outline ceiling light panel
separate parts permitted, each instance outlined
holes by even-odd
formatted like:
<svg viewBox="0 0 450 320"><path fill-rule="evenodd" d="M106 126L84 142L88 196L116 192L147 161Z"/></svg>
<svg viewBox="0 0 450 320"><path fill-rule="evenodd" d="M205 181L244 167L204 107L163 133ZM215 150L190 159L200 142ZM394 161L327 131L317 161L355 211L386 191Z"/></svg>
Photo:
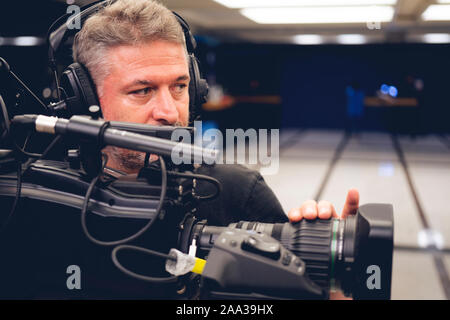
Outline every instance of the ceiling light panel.
<svg viewBox="0 0 450 320"><path fill-rule="evenodd" d="M357 23L380 22L387 22L392 20L394 13L393 7L387 6L375 6L371 7L322 7L286 8L248 8L240 10L241 14L259 24L312 24L335 23Z"/></svg>
<svg viewBox="0 0 450 320"><path fill-rule="evenodd" d="M450 43L450 34L442 33L429 33L431 34L427 34L423 35L423 41L426 43Z"/></svg>
<svg viewBox="0 0 450 320"><path fill-rule="evenodd" d="M295 44L308 45L316 45L321 44L324 42L322 36L313 34L303 34L301 35L297 35L293 37L293 41Z"/></svg>
<svg viewBox="0 0 450 320"><path fill-rule="evenodd" d="M358 34L343 34L337 36L337 42L340 44L346 44L350 45L363 44L367 43L367 40L365 36Z"/></svg>
<svg viewBox="0 0 450 320"><path fill-rule="evenodd" d="M398 0L213 0L220 4L229 8L244 8L283 7L300 7L315 6L313 7L322 6L356 6L379 5L395 5Z"/></svg>
<svg viewBox="0 0 450 320"><path fill-rule="evenodd" d="M423 20L428 21L446 21L450 20L450 5L430 5L425 11L422 15Z"/></svg>

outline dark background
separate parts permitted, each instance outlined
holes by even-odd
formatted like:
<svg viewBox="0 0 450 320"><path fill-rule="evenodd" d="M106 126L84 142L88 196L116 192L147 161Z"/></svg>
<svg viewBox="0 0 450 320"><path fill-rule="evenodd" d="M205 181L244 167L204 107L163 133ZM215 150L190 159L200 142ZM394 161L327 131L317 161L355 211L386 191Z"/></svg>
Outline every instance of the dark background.
<svg viewBox="0 0 450 320"><path fill-rule="evenodd" d="M218 82L222 83L234 95L253 94L280 94L282 98L282 107L240 105L226 112L239 123L252 123L254 127L275 126L279 123L283 127L328 128L343 128L346 116L346 101L345 88L355 80L359 83L367 96L373 96L383 83L394 85L399 89L399 97L411 96L405 80L408 75L422 79L424 83L424 89L420 98L420 109L406 107L388 108L366 108L362 126L369 130L418 131L416 119L419 115L422 132L448 132L450 128L450 97L448 93L450 64L450 45L414 44L396 44L345 46L330 45L324 46L259 45L245 44L221 44L215 50L217 54L216 70ZM255 80L260 84L257 88L251 87Z"/></svg>

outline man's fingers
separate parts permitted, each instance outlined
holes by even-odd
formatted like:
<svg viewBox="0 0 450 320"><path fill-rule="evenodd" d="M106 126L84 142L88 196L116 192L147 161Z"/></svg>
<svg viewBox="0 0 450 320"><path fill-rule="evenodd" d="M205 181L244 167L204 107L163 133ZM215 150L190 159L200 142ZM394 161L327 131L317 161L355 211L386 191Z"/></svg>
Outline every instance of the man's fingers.
<svg viewBox="0 0 450 320"><path fill-rule="evenodd" d="M332 202L321 200L318 204L318 217L321 219L329 219L332 217L338 217L338 216L334 207L331 203Z"/></svg>
<svg viewBox="0 0 450 320"><path fill-rule="evenodd" d="M356 214L359 204L359 194L358 190L354 189L350 189L348 192L343 211L342 210L341 218L344 219L349 215L353 215Z"/></svg>
<svg viewBox="0 0 450 320"><path fill-rule="evenodd" d="M303 217L301 213L301 212L300 208L293 208L295 209L291 209L288 213L288 217L290 222L296 222L300 221Z"/></svg>
<svg viewBox="0 0 450 320"><path fill-rule="evenodd" d="M298 222L304 218L309 220L318 219L316 218L323 219L329 219L332 217L339 218L339 217L334 207L331 202L322 200L318 203L314 200L307 200L302 204L300 208L296 208L292 209L288 212L288 217L291 222Z"/></svg>
<svg viewBox="0 0 450 320"><path fill-rule="evenodd" d="M304 202L300 208L301 213L303 217L309 220L310 219L316 219L318 215L318 210L316 201L312 200L308 200Z"/></svg>

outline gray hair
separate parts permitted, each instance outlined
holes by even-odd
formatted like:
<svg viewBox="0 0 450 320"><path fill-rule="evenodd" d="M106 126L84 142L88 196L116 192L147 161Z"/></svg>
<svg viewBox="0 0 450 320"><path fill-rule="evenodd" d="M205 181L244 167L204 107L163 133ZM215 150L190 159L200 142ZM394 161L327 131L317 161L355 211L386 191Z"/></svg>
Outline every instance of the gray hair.
<svg viewBox="0 0 450 320"><path fill-rule="evenodd" d="M153 0L120 0L108 5L97 13L88 18L80 31L76 34L73 45L73 55L74 61L83 64L88 70L97 88L97 92L100 98L102 95L102 84L105 77L109 74L110 66L106 58L108 49L116 46L127 45L136 45L150 42L158 40L163 40L174 43L181 44L185 47L184 33L179 23L172 12L161 4Z"/></svg>

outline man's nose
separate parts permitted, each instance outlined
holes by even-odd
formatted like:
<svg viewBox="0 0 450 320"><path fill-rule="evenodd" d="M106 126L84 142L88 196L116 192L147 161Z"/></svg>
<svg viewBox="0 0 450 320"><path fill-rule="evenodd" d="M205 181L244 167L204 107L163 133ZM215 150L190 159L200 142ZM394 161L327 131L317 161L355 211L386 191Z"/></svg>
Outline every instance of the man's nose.
<svg viewBox="0 0 450 320"><path fill-rule="evenodd" d="M174 124L178 121L179 115L174 99L171 94L169 88L163 88L158 91L153 110L153 119L165 125L169 125Z"/></svg>

